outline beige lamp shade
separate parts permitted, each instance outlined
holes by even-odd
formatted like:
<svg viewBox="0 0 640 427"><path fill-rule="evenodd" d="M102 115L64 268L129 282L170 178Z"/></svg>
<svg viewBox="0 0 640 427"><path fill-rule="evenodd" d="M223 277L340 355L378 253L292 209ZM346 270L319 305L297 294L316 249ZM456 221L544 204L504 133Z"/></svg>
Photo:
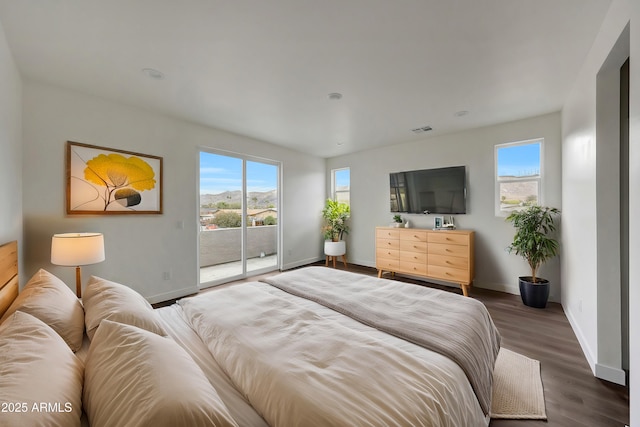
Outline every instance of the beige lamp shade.
<svg viewBox="0 0 640 427"><path fill-rule="evenodd" d="M55 265L68 266L79 266L92 264L101 262L105 260L104 241L103 233L65 233L63 234L55 234L52 239L51 254L51 263Z"/></svg>
<svg viewBox="0 0 640 427"><path fill-rule="evenodd" d="M81 271L80 266L98 263L105 260L104 241L104 236L100 233L67 233L63 234L56 234L52 237L51 254L51 263L55 265L68 266L76 266L76 294L80 299L82 291Z"/></svg>

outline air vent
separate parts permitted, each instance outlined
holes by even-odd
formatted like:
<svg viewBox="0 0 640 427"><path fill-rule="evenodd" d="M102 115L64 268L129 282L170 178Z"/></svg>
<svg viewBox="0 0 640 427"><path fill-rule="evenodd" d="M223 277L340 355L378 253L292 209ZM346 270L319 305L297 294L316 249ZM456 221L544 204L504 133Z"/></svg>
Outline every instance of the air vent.
<svg viewBox="0 0 640 427"><path fill-rule="evenodd" d="M427 126L420 127L418 128L412 129L412 133L413 132L417 134L421 134L432 130L432 127L427 125Z"/></svg>

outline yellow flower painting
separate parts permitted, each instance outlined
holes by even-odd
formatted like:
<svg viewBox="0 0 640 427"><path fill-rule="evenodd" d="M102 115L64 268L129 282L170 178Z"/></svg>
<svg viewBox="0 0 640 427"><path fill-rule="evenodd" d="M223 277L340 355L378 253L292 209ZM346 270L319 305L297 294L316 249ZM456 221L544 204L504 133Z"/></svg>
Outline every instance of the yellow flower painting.
<svg viewBox="0 0 640 427"><path fill-rule="evenodd" d="M162 157L153 156L71 142L67 142L67 213L97 214L128 213L161 213L162 208L161 201Z"/></svg>

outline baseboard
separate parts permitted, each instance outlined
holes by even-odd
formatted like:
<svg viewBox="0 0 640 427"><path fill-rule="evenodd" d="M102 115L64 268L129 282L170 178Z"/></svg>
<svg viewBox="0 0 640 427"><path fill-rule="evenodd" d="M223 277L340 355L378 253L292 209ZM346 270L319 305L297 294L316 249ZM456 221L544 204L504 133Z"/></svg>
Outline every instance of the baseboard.
<svg viewBox="0 0 640 427"><path fill-rule="evenodd" d="M324 261L326 259L323 257L318 257L314 258L309 258L304 260L300 260L293 262L285 264L283 264L282 269L283 271L292 269L296 268L315 263L320 261Z"/></svg>
<svg viewBox="0 0 640 427"><path fill-rule="evenodd" d="M474 281L473 286L479 288L491 290L510 294L515 295L520 295L520 290L518 285L514 284L493 283L489 283ZM553 295L549 295L549 302L560 303L559 298L555 298Z"/></svg>
<svg viewBox="0 0 640 427"><path fill-rule="evenodd" d="M192 288L184 288L170 292L159 294L145 298L150 302L148 303L154 304L171 300L181 298L186 296L195 294L199 292L199 290L196 286Z"/></svg>
<svg viewBox="0 0 640 427"><path fill-rule="evenodd" d="M563 304L563 309L573 331L579 343L592 372L595 377L596 375L596 360L589 346L585 337L574 316L572 312L568 307Z"/></svg>
<svg viewBox="0 0 640 427"><path fill-rule="evenodd" d="M516 286L511 285L496 283L490 283L474 282L473 285L475 287L506 293L516 295L520 295L519 288Z"/></svg>
<svg viewBox="0 0 640 427"><path fill-rule="evenodd" d="M367 260L350 259L347 256L347 260L349 264L353 264L355 265L373 268L377 267L376 266L375 262L365 261Z"/></svg>
<svg viewBox="0 0 640 427"><path fill-rule="evenodd" d="M598 378L617 384L622 386L626 386L626 374L624 370L600 364L601 363L596 363L595 368L595 376Z"/></svg>

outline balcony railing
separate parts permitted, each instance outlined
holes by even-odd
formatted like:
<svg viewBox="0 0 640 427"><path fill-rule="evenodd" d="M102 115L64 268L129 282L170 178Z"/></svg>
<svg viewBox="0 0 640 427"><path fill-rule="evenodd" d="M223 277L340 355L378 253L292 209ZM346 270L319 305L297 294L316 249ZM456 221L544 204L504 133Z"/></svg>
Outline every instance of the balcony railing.
<svg viewBox="0 0 640 427"><path fill-rule="evenodd" d="M199 232L200 248L200 268L233 262L241 261L242 257L242 239L241 228L220 228L211 230L203 230ZM277 225L265 226L247 227L247 246L246 255L248 259L253 258L258 258L277 254Z"/></svg>

